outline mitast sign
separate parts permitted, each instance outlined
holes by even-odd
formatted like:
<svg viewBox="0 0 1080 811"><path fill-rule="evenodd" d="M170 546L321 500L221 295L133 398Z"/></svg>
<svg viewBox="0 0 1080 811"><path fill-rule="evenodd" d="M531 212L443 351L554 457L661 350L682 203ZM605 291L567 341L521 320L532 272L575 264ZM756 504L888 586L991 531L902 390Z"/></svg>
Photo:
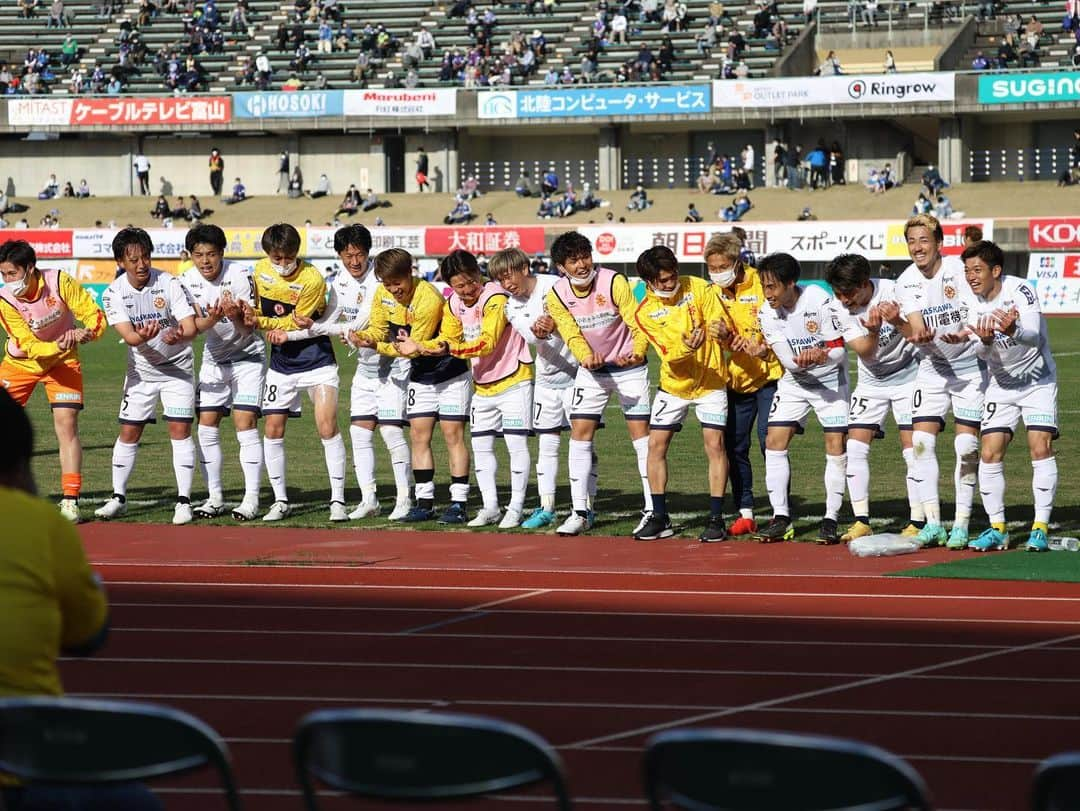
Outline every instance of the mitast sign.
<svg viewBox="0 0 1080 811"><path fill-rule="evenodd" d="M978 101L982 104L1033 103L1044 102L1067 102L1080 100L1080 74L1073 72L1059 73L1030 73L1013 75L1001 74L979 77L978 92Z"/></svg>
<svg viewBox="0 0 1080 811"><path fill-rule="evenodd" d="M771 108L792 106L950 102L955 100L955 73L899 73L882 76L837 76L748 80L718 80L713 83L713 107Z"/></svg>
<svg viewBox="0 0 1080 811"><path fill-rule="evenodd" d="M1033 248L1050 248L1063 249L1080 247L1080 218L1032 218L1029 222L1029 246Z"/></svg>

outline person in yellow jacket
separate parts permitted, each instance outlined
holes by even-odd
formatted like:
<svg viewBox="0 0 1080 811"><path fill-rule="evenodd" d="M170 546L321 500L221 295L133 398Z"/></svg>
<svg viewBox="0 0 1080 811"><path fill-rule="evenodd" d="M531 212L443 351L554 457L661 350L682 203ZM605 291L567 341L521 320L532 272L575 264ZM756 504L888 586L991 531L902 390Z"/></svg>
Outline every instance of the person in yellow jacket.
<svg viewBox="0 0 1080 811"><path fill-rule="evenodd" d="M723 308L727 320L710 322L710 336L725 339L728 349L728 417L725 433L725 441L733 499L740 514L728 530L730 536L750 535L758 530L754 517L753 475L749 455L751 436L756 421L759 446L764 455L768 417L783 368L763 339L758 314L767 305L759 275L743 258L743 243L735 233L715 235L705 246L704 260L716 297ZM733 328L729 334L723 334L727 323Z"/></svg>
<svg viewBox="0 0 1080 811"><path fill-rule="evenodd" d="M0 383L19 404L25 406L38 383L44 386L52 411L60 458L62 497L60 509L65 518L77 524L80 519L78 500L81 489L82 448L78 432L78 415L83 406L83 380L77 345L100 338L107 326L105 314L92 297L74 278L62 271L38 269L36 253L28 242L18 240L0 244L0 275L5 285L0 294L0 322L8 337L0 370Z"/></svg>

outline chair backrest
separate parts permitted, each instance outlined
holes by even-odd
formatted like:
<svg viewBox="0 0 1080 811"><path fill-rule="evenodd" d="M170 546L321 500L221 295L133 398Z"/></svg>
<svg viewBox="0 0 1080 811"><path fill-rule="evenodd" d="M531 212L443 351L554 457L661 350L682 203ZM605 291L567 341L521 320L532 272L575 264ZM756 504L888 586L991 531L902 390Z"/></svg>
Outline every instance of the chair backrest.
<svg viewBox="0 0 1080 811"><path fill-rule="evenodd" d="M927 788L918 774L906 762L876 747L838 738L737 729L685 729L658 733L647 742L644 763L646 791L651 809L660 809L668 805L682 809L740 811L884 811L907 809L930 810Z"/></svg>
<svg viewBox="0 0 1080 811"><path fill-rule="evenodd" d="M571 809L562 763L553 748L538 735L518 725L481 716L389 710L348 709L315 711L301 720L294 741L295 764L308 811L318 811L313 777L333 788L354 795L384 799L437 800L484 795L545 781L551 783L559 809Z"/></svg>
<svg viewBox="0 0 1080 811"><path fill-rule="evenodd" d="M229 810L237 811L241 808L224 742L208 725L187 714L173 709L145 703L45 697L0 699L0 772L10 774L27 783L109 783L145 780L211 766L219 772Z"/></svg>
<svg viewBox="0 0 1080 811"><path fill-rule="evenodd" d="M1080 807L1080 752L1065 752L1053 756L1040 763L1034 775L1032 790L1032 811L1063 811Z"/></svg>

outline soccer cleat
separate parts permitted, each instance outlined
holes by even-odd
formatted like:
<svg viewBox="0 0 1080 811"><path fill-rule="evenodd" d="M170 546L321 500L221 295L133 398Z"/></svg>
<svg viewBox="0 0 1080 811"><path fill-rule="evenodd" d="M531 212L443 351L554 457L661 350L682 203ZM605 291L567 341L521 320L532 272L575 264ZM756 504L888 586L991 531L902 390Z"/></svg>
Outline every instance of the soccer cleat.
<svg viewBox="0 0 1080 811"><path fill-rule="evenodd" d="M379 502L375 499L362 501L352 512L348 514L348 520L356 520L371 517L378 516L381 510Z"/></svg>
<svg viewBox="0 0 1080 811"><path fill-rule="evenodd" d="M403 520L413 508L413 504L411 500L407 498L403 500L396 502L394 508L388 516L388 520L393 521L399 521Z"/></svg>
<svg viewBox="0 0 1080 811"><path fill-rule="evenodd" d="M836 520L826 518L822 520L819 532L816 541L817 543L825 545L832 545L839 544L841 541Z"/></svg>
<svg viewBox="0 0 1080 811"><path fill-rule="evenodd" d="M549 511L542 508L537 508L529 517L522 522L521 527L525 529L539 529L550 525L556 521L556 515L553 511Z"/></svg>
<svg viewBox="0 0 1080 811"><path fill-rule="evenodd" d="M747 535L752 535L757 533L757 526L756 521L752 518L740 517L736 519L728 530L728 535L735 537Z"/></svg>
<svg viewBox="0 0 1080 811"><path fill-rule="evenodd" d="M468 522L467 526L472 527L484 527L498 522L502 515L502 511L497 507L490 509L482 508L473 519Z"/></svg>
<svg viewBox="0 0 1080 811"><path fill-rule="evenodd" d="M929 548L942 545L947 541L947 535L944 527L939 524L933 524L927 523L915 536L920 548Z"/></svg>
<svg viewBox="0 0 1080 811"><path fill-rule="evenodd" d="M722 515L711 515L708 520L704 528L698 537L699 542L710 543L723 541L727 539L728 535Z"/></svg>
<svg viewBox="0 0 1080 811"><path fill-rule="evenodd" d="M649 520L652 514L652 510L642 510L640 518L632 534L635 538L639 532L640 532ZM590 521L590 529L592 525Z"/></svg>
<svg viewBox="0 0 1080 811"><path fill-rule="evenodd" d="M521 511L508 508L498 526L499 529L515 529L520 526L522 518Z"/></svg>
<svg viewBox="0 0 1080 811"><path fill-rule="evenodd" d="M450 525L465 524L467 519L465 508L462 504L453 501L446 509L442 515L438 520L438 524Z"/></svg>
<svg viewBox="0 0 1080 811"><path fill-rule="evenodd" d="M193 511L189 502L177 502L174 508L174 513L172 521L173 525L184 525L192 522L194 517Z"/></svg>
<svg viewBox="0 0 1080 811"><path fill-rule="evenodd" d="M232 510L232 519L243 522L253 520L256 518L259 506L257 502L244 500Z"/></svg>
<svg viewBox="0 0 1080 811"><path fill-rule="evenodd" d="M346 509L346 505L342 502L338 501L334 501L330 503L330 511L329 520L332 522L344 522L349 520L349 516Z"/></svg>
<svg viewBox="0 0 1080 811"><path fill-rule="evenodd" d="M224 503L216 503L211 499L208 498L204 503L193 509L193 515L197 518L212 518L224 515L228 511Z"/></svg>
<svg viewBox="0 0 1080 811"><path fill-rule="evenodd" d="M288 517L291 513L291 507L287 501L275 501L271 506L268 511L263 517L262 521L269 522L278 521Z"/></svg>
<svg viewBox="0 0 1080 811"><path fill-rule="evenodd" d="M674 533L669 516L666 514L661 515L650 511L647 519L641 527L635 531L633 537L637 540L653 540L671 537Z"/></svg>
<svg viewBox="0 0 1080 811"><path fill-rule="evenodd" d="M418 506L414 506L409 509L407 513L398 520L405 522L422 522L434 520L436 516L434 510Z"/></svg>
<svg viewBox="0 0 1080 811"><path fill-rule="evenodd" d="M774 516L766 527L759 532L755 533L755 538L762 543L771 543L794 539L794 529L789 518L782 516Z"/></svg>
<svg viewBox="0 0 1080 811"><path fill-rule="evenodd" d="M556 533L561 536L575 536L580 534L589 528L587 517L581 515L576 512L571 512L567 520L556 529Z"/></svg>
<svg viewBox="0 0 1080 811"><path fill-rule="evenodd" d="M59 504L59 509L62 516L72 523L76 524L81 523L82 520L79 508L78 500L75 498L63 498Z"/></svg>
<svg viewBox="0 0 1080 811"><path fill-rule="evenodd" d="M975 539L968 544L968 548L981 552L1008 549L1009 543L1009 537L1007 532L1002 532L992 527L985 530Z"/></svg>
<svg viewBox="0 0 1080 811"><path fill-rule="evenodd" d="M1041 529L1032 529L1025 546L1025 551L1036 552L1048 551L1049 547L1049 543L1046 533Z"/></svg>
<svg viewBox="0 0 1080 811"><path fill-rule="evenodd" d="M913 523L909 523L900 533L901 536L906 537L917 537L921 529Z"/></svg>
<svg viewBox="0 0 1080 811"><path fill-rule="evenodd" d="M945 545L947 549L955 551L967 549L970 538L968 529L954 524Z"/></svg>
<svg viewBox="0 0 1080 811"><path fill-rule="evenodd" d="M125 515L127 510L126 501L120 499L118 496L114 495L102 506L95 510L94 514L96 518L103 520L110 520Z"/></svg>
<svg viewBox="0 0 1080 811"><path fill-rule="evenodd" d="M869 524L857 520L845 530L844 534L840 538L840 542L847 543L858 538L873 534L873 530Z"/></svg>

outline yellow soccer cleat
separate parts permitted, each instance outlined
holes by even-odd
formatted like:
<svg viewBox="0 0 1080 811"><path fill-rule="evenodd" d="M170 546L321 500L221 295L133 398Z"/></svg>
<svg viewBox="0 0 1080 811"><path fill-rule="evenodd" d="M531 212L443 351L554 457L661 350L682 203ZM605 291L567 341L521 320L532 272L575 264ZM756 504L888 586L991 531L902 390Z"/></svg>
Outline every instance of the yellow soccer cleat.
<svg viewBox="0 0 1080 811"><path fill-rule="evenodd" d="M840 540L843 543L847 543L858 538L874 534L870 525L861 521L856 521L846 529Z"/></svg>

